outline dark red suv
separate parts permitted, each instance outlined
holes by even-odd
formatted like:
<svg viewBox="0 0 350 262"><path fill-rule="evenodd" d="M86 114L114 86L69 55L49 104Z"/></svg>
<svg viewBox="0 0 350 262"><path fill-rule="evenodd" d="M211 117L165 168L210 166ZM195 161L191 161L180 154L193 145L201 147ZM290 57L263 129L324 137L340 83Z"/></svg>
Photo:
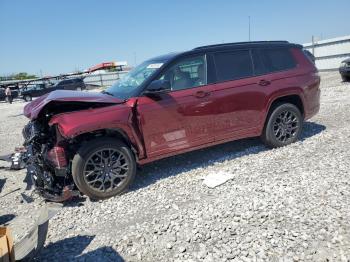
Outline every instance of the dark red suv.
<svg viewBox="0 0 350 262"><path fill-rule="evenodd" d="M104 199L125 191L135 177L137 164L141 165L155 160L233 140L260 136L268 147L280 147L295 142L302 131L303 121L318 113L320 98L320 78L314 65L302 50L302 46L282 41L272 42L250 42L214 45L199 47L186 52L169 54L151 59L137 66L122 79L102 93L94 93L70 91L56 91L41 97L27 105L24 110L25 115L32 120L23 130L28 157L28 174L33 177L37 188L46 198L57 201L64 200L79 191L95 199Z"/></svg>

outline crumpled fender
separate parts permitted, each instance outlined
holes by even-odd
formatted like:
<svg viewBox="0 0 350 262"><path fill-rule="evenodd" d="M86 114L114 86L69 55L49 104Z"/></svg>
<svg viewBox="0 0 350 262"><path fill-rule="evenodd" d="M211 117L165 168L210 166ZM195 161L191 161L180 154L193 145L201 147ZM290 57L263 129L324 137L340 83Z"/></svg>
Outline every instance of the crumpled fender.
<svg viewBox="0 0 350 262"><path fill-rule="evenodd" d="M49 122L49 125L52 126L56 124L61 135L66 139L70 139L82 134L104 129L118 129L123 131L129 138L132 144L136 146L139 152L143 152L142 144L133 129L132 117L133 111L132 109L137 100L130 100L123 104L122 104L99 108L85 110L60 114L53 116Z"/></svg>

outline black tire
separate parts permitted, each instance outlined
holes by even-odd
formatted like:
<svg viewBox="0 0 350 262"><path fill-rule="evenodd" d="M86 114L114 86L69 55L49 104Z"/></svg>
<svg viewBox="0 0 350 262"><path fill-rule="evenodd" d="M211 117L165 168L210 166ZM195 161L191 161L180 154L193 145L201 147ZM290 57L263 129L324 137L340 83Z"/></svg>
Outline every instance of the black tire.
<svg viewBox="0 0 350 262"><path fill-rule="evenodd" d="M80 191L92 199L96 200L100 200L121 194L127 190L129 186L133 181L136 174L136 162L133 154L129 147L119 140L112 138L99 138L82 145L74 157L72 163L72 174L74 182ZM113 154L123 155L123 161L123 165L127 164L128 169L122 174L115 174L116 168L121 167L119 164L117 167L109 167L109 171L101 171L101 167L96 171L96 165L100 165L105 166L102 164L102 154L107 152L107 149L110 155L110 150L115 151ZM103 184L103 188L105 188L105 182L104 182L98 181L90 185L88 182L92 183L96 179L103 177L103 181L107 178L110 181L109 177L116 175L121 175L126 176L122 179L118 177L120 181L117 187L113 188L116 177L113 181L112 189L108 187L108 191L102 192L93 186L97 183ZM102 150L100 164L97 164L91 157L99 157L97 154L101 152ZM94 171L88 170L89 166L93 167ZM93 172L92 176L84 174ZM93 181L86 181L89 179L94 179ZM118 171L121 172L122 168ZM116 160L121 162L122 160ZM109 185L112 185L111 181Z"/></svg>
<svg viewBox="0 0 350 262"><path fill-rule="evenodd" d="M342 75L341 76L343 82L348 82L350 78L348 76Z"/></svg>
<svg viewBox="0 0 350 262"><path fill-rule="evenodd" d="M265 145L271 148L275 148L284 146L288 145L297 141L302 131L303 123L303 118L301 113L299 109L295 105L288 103L284 103L275 105L270 111L267 118L263 133L261 137ZM292 122L285 121L286 123L281 122L281 118L285 117L289 119L289 116L291 116ZM283 114L288 111L287 115Z"/></svg>
<svg viewBox="0 0 350 262"><path fill-rule="evenodd" d="M32 101L32 96L30 95L24 95L23 98L26 102L28 102Z"/></svg>

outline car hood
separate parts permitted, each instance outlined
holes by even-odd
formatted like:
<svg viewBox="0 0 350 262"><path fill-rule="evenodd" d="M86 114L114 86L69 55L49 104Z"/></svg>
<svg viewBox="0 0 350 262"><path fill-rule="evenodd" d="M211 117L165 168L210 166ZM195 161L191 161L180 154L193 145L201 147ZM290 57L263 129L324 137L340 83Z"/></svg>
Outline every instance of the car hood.
<svg viewBox="0 0 350 262"><path fill-rule="evenodd" d="M98 104L119 104L125 101L117 98L106 94L95 92L67 91L69 90L56 90L40 97L26 105L23 112L26 117L32 120L37 118L41 111L49 104L54 102L65 103L71 103L71 104L75 102L91 104L91 106Z"/></svg>

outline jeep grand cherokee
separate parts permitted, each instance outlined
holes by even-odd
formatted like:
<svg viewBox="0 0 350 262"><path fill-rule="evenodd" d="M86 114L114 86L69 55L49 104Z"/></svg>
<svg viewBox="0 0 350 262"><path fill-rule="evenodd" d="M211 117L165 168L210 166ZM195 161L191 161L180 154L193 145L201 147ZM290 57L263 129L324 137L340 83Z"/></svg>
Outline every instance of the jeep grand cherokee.
<svg viewBox="0 0 350 262"><path fill-rule="evenodd" d="M38 190L44 197L56 201L62 201L79 191L94 199L104 199L121 193L126 190L134 178L137 170L136 166L167 157L225 142L250 137L260 137L266 145L273 148L287 145L296 141L301 133L304 121L312 117L319 111L320 101L320 78L314 65L302 50L302 46L283 41L251 42L213 45L200 47L185 52L168 54L150 59L137 66L122 79L102 93L94 93L71 91L55 91L41 97L27 105L23 112L30 120L23 132L29 160L27 164L28 175L32 176Z"/></svg>

